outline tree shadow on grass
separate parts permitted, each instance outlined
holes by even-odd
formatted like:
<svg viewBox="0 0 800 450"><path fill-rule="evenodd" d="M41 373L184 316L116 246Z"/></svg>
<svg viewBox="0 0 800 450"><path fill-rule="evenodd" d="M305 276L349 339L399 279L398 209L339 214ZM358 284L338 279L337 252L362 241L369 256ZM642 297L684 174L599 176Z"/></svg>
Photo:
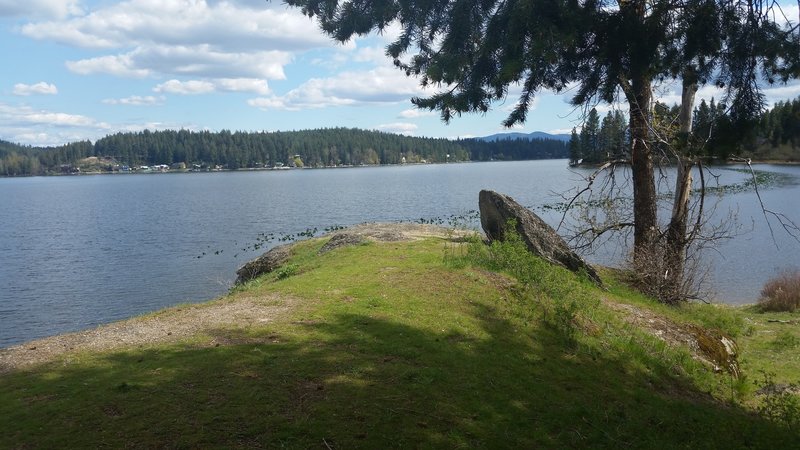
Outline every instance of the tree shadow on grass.
<svg viewBox="0 0 800 450"><path fill-rule="evenodd" d="M519 330L492 308L476 306L473 313L486 333L480 338L451 330L431 331L361 314L339 314L321 321L296 323L297 330L246 332L226 330L212 331L212 341L228 343L220 346L179 346L104 355L85 363L64 366L52 365L3 377L0 385L0 447L68 447L309 448L389 448L400 447L533 448L540 447L645 448L789 448L797 443L798 435L736 407L720 404L680 379L655 372L646 364L620 359L606 353L570 350L558 329L542 327Z"/></svg>

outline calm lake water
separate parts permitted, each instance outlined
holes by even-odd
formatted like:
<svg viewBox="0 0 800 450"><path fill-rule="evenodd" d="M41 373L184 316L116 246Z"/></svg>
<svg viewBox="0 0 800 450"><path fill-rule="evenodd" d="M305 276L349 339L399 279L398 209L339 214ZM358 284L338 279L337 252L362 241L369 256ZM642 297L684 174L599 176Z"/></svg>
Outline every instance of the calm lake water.
<svg viewBox="0 0 800 450"><path fill-rule="evenodd" d="M560 201L558 194L578 185L579 177L567 169L566 160L545 161L484 163L315 170L25 178L0 179L0 347L59 333L83 329L181 303L205 301L225 293L234 279L236 267L262 253L251 250L262 232L282 236L335 225L343 226L369 221L409 221L462 214L476 209L479 189L491 189L508 194L527 207L535 207ZM738 221L748 233L720 244L709 261L719 300L731 303L755 302L763 282L783 269L800 265L800 245L774 224L776 242L772 241L753 191L724 198L717 207L719 218L732 209L738 211ZM764 190L761 195L769 208L782 212L800 224L800 166L759 166L763 169L791 175L787 182ZM734 183L744 180L745 174L719 169L723 182ZM538 211L550 223L557 223L557 214ZM608 254L588 258L608 261Z"/></svg>

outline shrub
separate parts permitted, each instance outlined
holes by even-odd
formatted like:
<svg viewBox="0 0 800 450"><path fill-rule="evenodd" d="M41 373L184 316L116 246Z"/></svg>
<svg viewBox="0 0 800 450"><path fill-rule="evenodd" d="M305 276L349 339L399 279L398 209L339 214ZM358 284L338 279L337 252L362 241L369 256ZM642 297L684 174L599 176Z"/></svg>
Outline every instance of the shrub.
<svg viewBox="0 0 800 450"><path fill-rule="evenodd" d="M763 380L756 383L760 388L758 392L764 394L761 403L757 408L758 412L763 416L785 426L791 430L797 430L800 425L800 398L795 393L799 387L795 384L783 385L774 383L774 374L768 373L763 373Z"/></svg>
<svg viewBox="0 0 800 450"><path fill-rule="evenodd" d="M298 273L299 267L295 264L288 264L277 269L276 271L277 279L282 280L290 277Z"/></svg>
<svg viewBox="0 0 800 450"><path fill-rule="evenodd" d="M796 269L792 271L785 271L776 277L769 280L763 287L759 301L759 305L763 311L784 311L793 312L800 307L800 270Z"/></svg>
<svg viewBox="0 0 800 450"><path fill-rule="evenodd" d="M784 330L777 334L774 340L770 343L773 348L779 351L786 350L794 349L800 345L800 339L790 332L786 330Z"/></svg>

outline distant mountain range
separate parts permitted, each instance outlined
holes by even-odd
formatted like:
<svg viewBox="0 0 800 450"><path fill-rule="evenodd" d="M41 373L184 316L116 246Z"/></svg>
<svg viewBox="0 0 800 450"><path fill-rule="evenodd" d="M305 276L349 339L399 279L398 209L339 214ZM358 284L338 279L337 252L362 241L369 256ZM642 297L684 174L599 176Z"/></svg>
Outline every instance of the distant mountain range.
<svg viewBox="0 0 800 450"><path fill-rule="evenodd" d="M539 131L528 133L511 132L507 133L500 133L478 138L477 139L489 142L494 142L503 140L526 139L530 140L535 139L549 139L567 142L570 138L570 134L551 134Z"/></svg>

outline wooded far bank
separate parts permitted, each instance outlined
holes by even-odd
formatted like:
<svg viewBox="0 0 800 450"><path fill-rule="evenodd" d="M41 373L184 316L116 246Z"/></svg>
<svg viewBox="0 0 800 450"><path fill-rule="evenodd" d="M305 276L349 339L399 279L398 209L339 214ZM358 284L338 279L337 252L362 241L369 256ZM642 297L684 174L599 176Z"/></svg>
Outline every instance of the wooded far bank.
<svg viewBox="0 0 800 450"><path fill-rule="evenodd" d="M84 159L94 157L99 171L120 170L125 167L184 164L188 167L212 168L217 167L233 170L244 168L293 167L326 167L418 163L434 163L471 161L548 159L569 157L566 142L553 139L513 139L490 142L477 139L450 140L441 138L412 137L374 131L340 128L280 132L232 132L225 130L219 132L178 130L119 133L101 138L97 142L83 141L57 147L37 148L0 141L0 175L11 176L69 173L76 170Z"/></svg>

